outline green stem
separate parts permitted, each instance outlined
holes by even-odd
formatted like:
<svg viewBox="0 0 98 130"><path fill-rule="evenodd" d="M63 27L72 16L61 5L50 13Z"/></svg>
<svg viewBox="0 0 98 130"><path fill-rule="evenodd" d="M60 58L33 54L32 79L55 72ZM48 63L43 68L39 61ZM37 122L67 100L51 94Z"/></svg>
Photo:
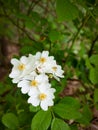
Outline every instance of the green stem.
<svg viewBox="0 0 98 130"><path fill-rule="evenodd" d="M51 110L50 108L51 112L52 115L54 119L55 117L54 113L51 106Z"/></svg>

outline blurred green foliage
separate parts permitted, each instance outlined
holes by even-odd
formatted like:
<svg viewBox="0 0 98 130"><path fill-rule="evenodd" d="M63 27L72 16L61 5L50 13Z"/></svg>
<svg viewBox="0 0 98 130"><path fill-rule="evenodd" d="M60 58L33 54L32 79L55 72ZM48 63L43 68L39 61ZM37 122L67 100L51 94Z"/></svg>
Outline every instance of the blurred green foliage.
<svg viewBox="0 0 98 130"><path fill-rule="evenodd" d="M46 50L50 51L50 55L53 55L57 61L63 68L65 72L65 78L59 83L52 80L51 82L53 87L57 89L55 103L53 109L51 108L46 112L40 110L40 108L35 108L27 103L27 95L22 95L19 88L17 90L17 86L11 83L11 79L9 79L7 74L4 80L0 82L0 129L3 130L36 130L74 130L78 129L79 124L85 128L89 126L93 117L92 109L95 107L98 109L98 1L96 0L48 0L5 0L0 0L0 38L7 37L14 44L19 45L19 56L26 55L30 53L34 54L39 51ZM67 80L78 81L80 85L76 93L64 98L59 96L62 91L67 85ZM72 123L68 122L72 121Z"/></svg>

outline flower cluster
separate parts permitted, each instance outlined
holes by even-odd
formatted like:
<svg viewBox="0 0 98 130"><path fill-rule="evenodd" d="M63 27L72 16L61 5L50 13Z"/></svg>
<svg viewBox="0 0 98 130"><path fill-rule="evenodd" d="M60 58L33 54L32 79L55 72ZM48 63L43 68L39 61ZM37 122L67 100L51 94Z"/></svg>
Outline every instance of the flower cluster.
<svg viewBox="0 0 98 130"><path fill-rule="evenodd" d="M55 98L54 93L56 90L53 88L52 88L50 83L49 80L50 77L54 77L57 81L61 80L59 79L64 77L63 75L64 71L62 69L60 65L57 65L56 61L55 61L53 56L49 56L49 52L48 51L44 51L41 53L42 52L38 52L34 55L30 54L29 55L28 57L24 56L21 57L20 60L13 58L11 61L11 63L13 66L11 73L9 75L10 78L12 78L12 82L18 84L17 86L21 88L21 92L24 94L28 94L29 96L28 103L30 103L34 106L39 106L39 104L41 108L46 111L46 109L47 111L49 106L53 106L54 103L53 100Z"/></svg>

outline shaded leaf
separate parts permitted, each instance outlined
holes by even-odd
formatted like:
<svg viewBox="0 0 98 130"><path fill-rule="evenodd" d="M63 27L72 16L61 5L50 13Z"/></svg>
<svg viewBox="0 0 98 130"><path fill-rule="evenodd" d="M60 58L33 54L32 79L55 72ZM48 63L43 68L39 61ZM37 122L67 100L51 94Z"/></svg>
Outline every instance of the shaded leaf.
<svg viewBox="0 0 98 130"><path fill-rule="evenodd" d="M17 129L19 126L19 124L18 119L16 115L12 113L9 113L5 114L2 118L2 123L7 127L13 130Z"/></svg>
<svg viewBox="0 0 98 130"><path fill-rule="evenodd" d="M98 103L98 88L94 90L94 103Z"/></svg>
<svg viewBox="0 0 98 130"><path fill-rule="evenodd" d="M68 20L72 20L76 18L77 17L79 12L77 7L72 3L68 0L57 0L56 3L56 10L58 18L60 21Z"/></svg>
<svg viewBox="0 0 98 130"><path fill-rule="evenodd" d="M49 37L52 43L53 42L59 40L61 35L60 34L57 30L52 30L51 32L50 30Z"/></svg>
<svg viewBox="0 0 98 130"><path fill-rule="evenodd" d="M82 113L82 117L76 121L78 121L78 122L85 125L89 125L92 118L92 114L90 109L88 105L87 105L83 107Z"/></svg>
<svg viewBox="0 0 98 130"><path fill-rule="evenodd" d="M40 109L39 105L38 107L34 107L33 105L30 105L29 110L30 108L30 112L38 112L36 111L40 110Z"/></svg>

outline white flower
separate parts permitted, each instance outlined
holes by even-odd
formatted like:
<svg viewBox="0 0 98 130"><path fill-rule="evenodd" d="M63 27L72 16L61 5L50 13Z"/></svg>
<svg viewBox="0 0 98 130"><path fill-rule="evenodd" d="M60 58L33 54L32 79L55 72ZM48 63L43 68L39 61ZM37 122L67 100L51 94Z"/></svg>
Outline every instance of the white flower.
<svg viewBox="0 0 98 130"><path fill-rule="evenodd" d="M27 79L24 79L18 83L18 87L20 87L22 92L22 93L27 94L25 93L29 93L29 95L31 95L36 91L38 91L38 87L42 84L44 84L48 83L49 85L48 80L48 76L44 74L42 74L38 75L34 73L34 75L32 74L33 75L28 75Z"/></svg>
<svg viewBox="0 0 98 130"><path fill-rule="evenodd" d="M56 64L52 64L50 68L50 73L52 73L54 78L58 80L59 81L61 80L58 78L64 78L64 74L63 76L64 71L62 70L61 66Z"/></svg>
<svg viewBox="0 0 98 130"><path fill-rule="evenodd" d="M35 65L35 57L34 59L33 55L29 55L29 57L23 56L19 59L21 60L19 60L15 58L14 57L11 61L12 66L13 65L12 71L9 75L10 78L13 78L12 82L13 80L13 83L17 83L27 75L31 73L33 71L34 71L36 66Z"/></svg>
<svg viewBox="0 0 98 130"><path fill-rule="evenodd" d="M40 73L45 73L46 71L47 65L53 61L54 59L54 57L53 56L49 56L49 52L48 51L44 51L41 53L42 52L37 52L35 56L36 60L37 71Z"/></svg>
<svg viewBox="0 0 98 130"><path fill-rule="evenodd" d="M33 95L29 97L28 102L29 103L30 103L34 106L38 106L39 104L41 108L45 111L49 110L48 109L48 106L53 106L54 103L53 100L55 97L54 96L54 92L57 91L53 88L41 86L39 87L39 91L36 91Z"/></svg>

